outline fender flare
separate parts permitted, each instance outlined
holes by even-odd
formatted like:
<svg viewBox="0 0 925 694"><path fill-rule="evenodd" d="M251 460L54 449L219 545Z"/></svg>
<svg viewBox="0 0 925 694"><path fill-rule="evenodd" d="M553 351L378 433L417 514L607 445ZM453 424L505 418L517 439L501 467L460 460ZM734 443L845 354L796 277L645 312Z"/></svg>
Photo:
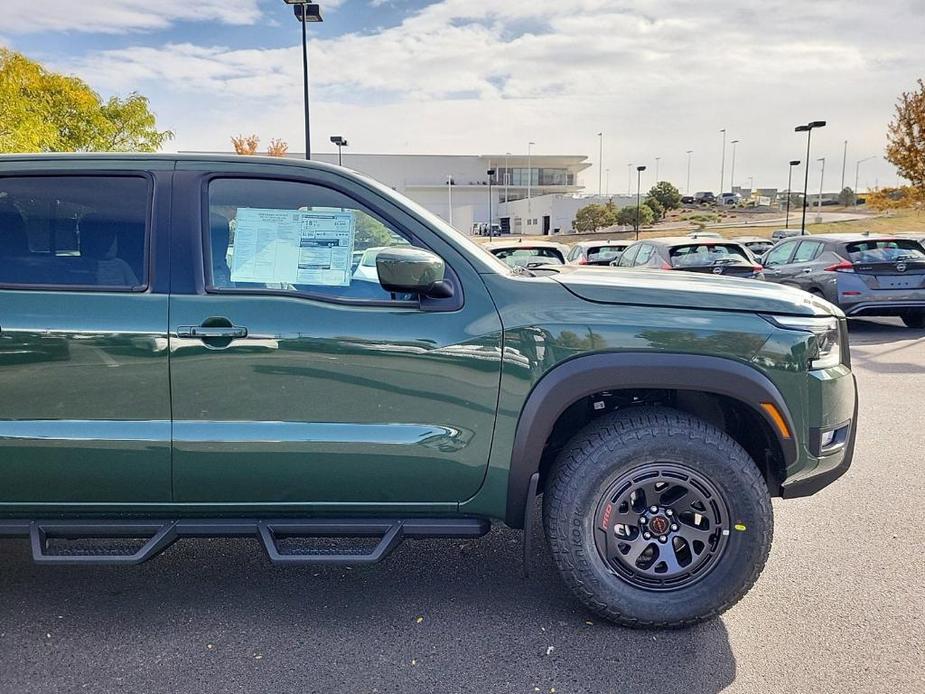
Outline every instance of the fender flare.
<svg viewBox="0 0 925 694"><path fill-rule="evenodd" d="M519 417L512 450L505 521L511 527L522 528L531 475L538 471L545 443L560 415L571 405L580 399L601 391L628 389L663 389L696 391L729 397L749 406L766 421L783 451L785 465L789 467L798 457L797 429L785 399L776 386L756 368L729 358L686 354L622 352L618 353L601 353L575 357L554 367L540 378L529 394ZM782 415L793 437L788 440L782 436L761 403L772 403Z"/></svg>

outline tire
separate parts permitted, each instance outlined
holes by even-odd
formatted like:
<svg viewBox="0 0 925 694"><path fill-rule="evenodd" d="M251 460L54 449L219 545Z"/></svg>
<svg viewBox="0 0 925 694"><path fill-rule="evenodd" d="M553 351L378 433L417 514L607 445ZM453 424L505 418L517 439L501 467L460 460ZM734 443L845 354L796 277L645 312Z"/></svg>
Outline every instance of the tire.
<svg viewBox="0 0 925 694"><path fill-rule="evenodd" d="M767 486L754 461L730 436L702 420L671 408L636 407L603 416L587 425L562 450L546 483L543 503L544 529L551 553L566 585L587 608L601 617L624 626L646 628L677 628L691 626L719 615L740 600L755 583L767 560L773 534L773 517ZM599 543L610 543L611 531L619 554L624 547L611 520L627 519L618 497L610 497L614 484L651 484L654 478L643 479L655 468L669 474L670 485L685 475L693 494L712 486L717 514L711 517L712 542L699 544L711 553L696 570L692 561L686 578L652 578L660 563L656 560L645 577L638 565L619 558L606 560ZM681 537L670 537L668 543L650 548L640 557L644 565L646 554L680 557L676 543L685 544ZM691 532L680 514L696 519L683 509L685 497L674 505L678 510L670 531ZM641 527L655 528L655 513L647 526L629 528L643 544ZM666 487L659 497L664 500L675 487Z"/></svg>
<svg viewBox="0 0 925 694"><path fill-rule="evenodd" d="M903 322L908 328L921 329L925 328L925 311L911 311L903 314L901 317Z"/></svg>

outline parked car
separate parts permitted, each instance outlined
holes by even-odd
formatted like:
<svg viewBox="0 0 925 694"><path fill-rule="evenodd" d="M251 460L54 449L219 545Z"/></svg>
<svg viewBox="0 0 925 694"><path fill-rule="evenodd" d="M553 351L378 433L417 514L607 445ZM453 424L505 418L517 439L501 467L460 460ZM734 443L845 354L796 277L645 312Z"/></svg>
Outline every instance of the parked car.
<svg viewBox="0 0 925 694"><path fill-rule="evenodd" d="M696 201L694 196L686 195L681 197L681 203L684 205L693 205Z"/></svg>
<svg viewBox="0 0 925 694"><path fill-rule="evenodd" d="M566 258L568 263L582 265L602 265L607 266L619 258L622 253L632 242L628 240L604 240L598 241L579 242L573 245Z"/></svg>
<svg viewBox="0 0 925 694"><path fill-rule="evenodd" d="M560 265L565 264L568 247L562 244L552 242L516 240L510 240L486 243L483 247L509 266L532 267L542 265Z"/></svg>
<svg viewBox="0 0 925 694"><path fill-rule="evenodd" d="M714 193L707 191L703 191L695 193L694 199L697 204L706 205L712 205L716 203L716 198Z"/></svg>
<svg viewBox="0 0 925 694"><path fill-rule="evenodd" d="M529 564L536 497L542 493L543 528L564 583L587 608L607 620L636 627L682 627L712 618L735 604L753 585L768 558L773 528L771 498L811 495L843 474L852 462L858 405L843 313L801 291L756 282L703 275L562 266L544 276L504 262L421 207L364 175L312 161L209 155L106 154L0 155L0 449L0 537L27 538L34 561L42 565L132 565L153 558L180 538L255 537L273 563L290 566L370 564L381 560L404 539L472 538L487 534L494 519L525 530L523 554ZM376 239L377 283L353 280L350 266L358 229ZM68 344L48 352L32 350L37 339L51 333ZM20 345L34 351L34 360L3 359ZM60 239L70 239L62 256L50 251ZM665 246L646 241L634 253ZM709 242L680 240L698 249Z"/></svg>
<svg viewBox="0 0 925 694"><path fill-rule="evenodd" d="M783 229L778 229L773 231L770 238L774 241L778 241L782 239L801 235L801 228L785 228Z"/></svg>
<svg viewBox="0 0 925 694"><path fill-rule="evenodd" d="M838 306L849 316L900 316L908 327L925 328L925 249L914 239L866 233L817 235L810 238L788 239L776 245L762 259L767 280L799 288L821 297Z"/></svg>
<svg viewBox="0 0 925 694"><path fill-rule="evenodd" d="M735 237L734 241L742 245L754 254L758 259L774 246L774 241L767 238L755 236L742 236Z"/></svg>
<svg viewBox="0 0 925 694"><path fill-rule="evenodd" d="M666 270L675 270L754 279L762 279L762 267L746 249L734 241L709 239L693 239L684 237L651 239L637 242L626 249L615 267L632 268L648 268Z"/></svg>
<svg viewBox="0 0 925 694"><path fill-rule="evenodd" d="M720 194L718 201L718 204L725 207L736 206L740 204L742 197L737 193L728 192Z"/></svg>

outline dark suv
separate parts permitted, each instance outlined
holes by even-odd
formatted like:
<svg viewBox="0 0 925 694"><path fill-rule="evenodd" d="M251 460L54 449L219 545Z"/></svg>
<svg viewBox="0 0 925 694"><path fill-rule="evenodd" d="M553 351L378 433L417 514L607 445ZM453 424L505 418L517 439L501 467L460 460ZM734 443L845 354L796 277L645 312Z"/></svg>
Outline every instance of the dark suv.
<svg viewBox="0 0 925 694"><path fill-rule="evenodd" d="M848 316L900 316L908 327L925 328L925 249L916 239L866 233L818 235L785 240L766 253L763 258L766 279L800 288L824 298L843 309Z"/></svg>
<svg viewBox="0 0 925 694"><path fill-rule="evenodd" d="M685 273L624 272L567 265L543 271L508 266L433 215L384 186L348 170L311 162L247 157L156 155L0 156L0 536L27 538L39 564L133 564L152 558L179 538L254 536L275 564L367 564L381 560L405 538L480 537L498 520L523 529L525 561L539 494L546 540L565 583L591 611L631 626L682 626L713 617L733 605L754 584L768 557L773 527L771 498L811 495L844 473L852 461L858 411L843 314L804 292L759 282Z"/></svg>

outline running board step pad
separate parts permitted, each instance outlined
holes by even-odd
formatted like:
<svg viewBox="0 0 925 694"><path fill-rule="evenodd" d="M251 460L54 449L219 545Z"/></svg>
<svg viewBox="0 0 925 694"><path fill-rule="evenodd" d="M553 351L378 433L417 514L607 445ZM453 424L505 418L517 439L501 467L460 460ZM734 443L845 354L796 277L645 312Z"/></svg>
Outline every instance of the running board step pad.
<svg viewBox="0 0 925 694"><path fill-rule="evenodd" d="M117 522L101 520L0 520L0 537L27 537L30 541L34 562L48 565L135 565L157 556L180 538L239 537L257 537L272 563L285 565L349 565L377 563L390 554L405 538L463 538L479 537L487 533L491 526L488 520L469 518L447 519L326 519L244 519L129 520ZM291 548L287 546L291 540L311 540L321 538L372 538L376 544L369 550L369 543L333 549L327 547ZM96 540L100 542L72 547L55 547L55 541ZM106 545L105 540L135 540L133 547L116 548Z"/></svg>

